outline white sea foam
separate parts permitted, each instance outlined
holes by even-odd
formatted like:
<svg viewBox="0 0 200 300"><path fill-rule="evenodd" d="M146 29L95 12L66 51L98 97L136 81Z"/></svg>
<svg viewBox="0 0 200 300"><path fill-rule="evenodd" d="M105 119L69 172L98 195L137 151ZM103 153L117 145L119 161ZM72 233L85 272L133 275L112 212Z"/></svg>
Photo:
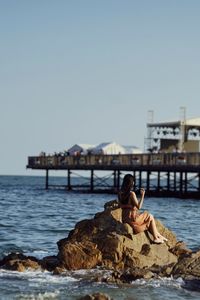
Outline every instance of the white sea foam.
<svg viewBox="0 0 200 300"><path fill-rule="evenodd" d="M160 288L162 286L172 286L176 288L182 288L184 284L184 280L181 278L174 279L173 277L167 277L161 278L161 277L157 279L151 279L147 280L143 279L138 279L132 282L133 285L140 285L151 286L155 288Z"/></svg>
<svg viewBox="0 0 200 300"><path fill-rule="evenodd" d="M26 255L36 255L42 257L45 255L48 255L46 254L50 255L48 251L42 250L33 250L33 252L25 252Z"/></svg>
<svg viewBox="0 0 200 300"><path fill-rule="evenodd" d="M104 270L96 268L94 269L83 269L72 271L71 270L71 274L80 276L95 275L99 274L104 275L108 275L113 272L110 270Z"/></svg>
<svg viewBox="0 0 200 300"><path fill-rule="evenodd" d="M30 285L33 286L37 285L39 283L45 283L60 284L73 282L77 282L84 279L90 279L94 275L100 275L103 277L109 275L111 271L100 270L94 269L86 270L68 271L61 275L54 275L47 271L39 271L41 270L32 271L28 270L22 273L17 271L1 270L0 273L0 277L20 278L28 280ZM181 278L175 279L172 277L166 278L168 277L162 278L161 277L157 279L148 279L150 280L143 279L139 279L132 281L132 285L137 285L151 286L157 288L164 286L172 286L178 288L182 288L184 285L184 280Z"/></svg>
<svg viewBox="0 0 200 300"><path fill-rule="evenodd" d="M79 280L74 278L70 276L59 276L53 275L49 273L39 273L41 274L37 274L37 276L33 276L28 279L32 284L37 283L35 284L42 283L48 283L59 284L73 282L79 281Z"/></svg>
<svg viewBox="0 0 200 300"><path fill-rule="evenodd" d="M41 283L52 283L56 284L57 283L59 284L73 282L79 281L79 279L77 279L69 275L69 277L66 273L66 276L61 276L51 275L53 274L47 271L38 271L40 270L34 271L30 271L28 270L24 272L11 271L7 270L1 270L0 275L0 277L13 278L19 278L28 280L31 285L33 286L35 282L36 284Z"/></svg>
<svg viewBox="0 0 200 300"><path fill-rule="evenodd" d="M60 292L57 290L53 292L48 292L40 293L36 295L32 294L22 294L16 299L31 300L40 300L51 299L55 299L59 296Z"/></svg>

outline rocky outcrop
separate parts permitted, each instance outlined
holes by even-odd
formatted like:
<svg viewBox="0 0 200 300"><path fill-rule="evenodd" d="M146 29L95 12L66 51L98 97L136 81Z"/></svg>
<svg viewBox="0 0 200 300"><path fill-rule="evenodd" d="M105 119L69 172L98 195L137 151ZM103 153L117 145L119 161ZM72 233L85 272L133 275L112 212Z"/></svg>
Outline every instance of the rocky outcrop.
<svg viewBox="0 0 200 300"><path fill-rule="evenodd" d="M160 233L169 240L163 244L155 244L151 235L146 232L135 234L130 226L121 222L121 210L118 206L117 201L110 202L105 205L105 210L97 214L91 219L81 221L76 224L74 229L69 233L68 237L63 239L58 242L58 255L45 257L40 260L33 257L27 257L21 254L11 254L4 258L0 263L0 267L11 270L23 271L29 268L36 270L36 269L47 270L56 274L60 274L67 270L89 269L99 267L114 271L108 276L97 281L101 281L120 283L128 283L139 278L149 278L161 276L167 276L182 277L188 280L193 279L200 280L200 251L194 253L186 247L184 243L177 240L175 235L160 222L156 219L156 223Z"/></svg>
<svg viewBox="0 0 200 300"><path fill-rule="evenodd" d="M141 268L150 267L155 264L163 266L167 264L176 263L178 259L176 254L172 253L170 250L177 246L177 241L175 235L161 224L158 220L157 225L161 233L168 238L168 242L164 244L154 244L151 235L146 233L134 234L132 228L127 224L123 224L121 221L121 208L108 208L104 211L96 214L94 218L89 220L84 220L76 224L75 228L70 232L69 237L58 242L59 251L58 256L64 267L68 269L83 269L92 268L98 266L102 266L109 269L122 270L128 268Z"/></svg>
<svg viewBox="0 0 200 300"><path fill-rule="evenodd" d="M189 252L191 253L186 253L179 258L178 262L174 267L172 271L172 275L175 277L190 278L195 277L200 278L200 251L199 251L195 253Z"/></svg>

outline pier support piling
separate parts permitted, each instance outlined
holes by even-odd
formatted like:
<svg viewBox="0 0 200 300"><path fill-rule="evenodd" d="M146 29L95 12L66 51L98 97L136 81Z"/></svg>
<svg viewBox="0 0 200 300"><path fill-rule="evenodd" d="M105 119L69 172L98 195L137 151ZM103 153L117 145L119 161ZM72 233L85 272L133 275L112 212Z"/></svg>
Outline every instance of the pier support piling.
<svg viewBox="0 0 200 300"><path fill-rule="evenodd" d="M169 193L170 189L170 172L167 172L167 190Z"/></svg>
<svg viewBox="0 0 200 300"><path fill-rule="evenodd" d="M199 178L198 183L198 191L200 194L200 173L198 173L198 180Z"/></svg>
<svg viewBox="0 0 200 300"><path fill-rule="evenodd" d="M120 170L117 170L117 187L119 191L120 188Z"/></svg>
<svg viewBox="0 0 200 300"><path fill-rule="evenodd" d="M149 191L150 187L150 171L147 171L147 175L146 184L146 190Z"/></svg>
<svg viewBox="0 0 200 300"><path fill-rule="evenodd" d="M139 171L139 183L138 188L141 189L142 185L142 173L143 172Z"/></svg>
<svg viewBox="0 0 200 300"><path fill-rule="evenodd" d="M157 182L157 189L159 192L160 188L160 171L158 171Z"/></svg>
<svg viewBox="0 0 200 300"><path fill-rule="evenodd" d="M94 189L94 171L92 168L91 172L90 185L90 189L92 193Z"/></svg>
<svg viewBox="0 0 200 300"><path fill-rule="evenodd" d="M50 170L46 169L46 178L45 185L46 191L48 189L49 185L49 171Z"/></svg>
<svg viewBox="0 0 200 300"><path fill-rule="evenodd" d="M69 169L68 171L67 184L68 182L67 186L68 190L71 190L72 189L71 184L71 170Z"/></svg>
<svg viewBox="0 0 200 300"><path fill-rule="evenodd" d="M114 189L116 189L117 185L117 181L116 170L114 170L113 175L113 179Z"/></svg>
<svg viewBox="0 0 200 300"><path fill-rule="evenodd" d="M174 187L173 185L174 188L174 192L176 192L176 172L174 172Z"/></svg>
<svg viewBox="0 0 200 300"><path fill-rule="evenodd" d="M187 175L189 174L186 172L185 173L185 183L184 181L185 185L184 188L184 192L187 193L188 177Z"/></svg>
<svg viewBox="0 0 200 300"><path fill-rule="evenodd" d="M182 195L183 192L183 172L180 172L180 189L179 190Z"/></svg>

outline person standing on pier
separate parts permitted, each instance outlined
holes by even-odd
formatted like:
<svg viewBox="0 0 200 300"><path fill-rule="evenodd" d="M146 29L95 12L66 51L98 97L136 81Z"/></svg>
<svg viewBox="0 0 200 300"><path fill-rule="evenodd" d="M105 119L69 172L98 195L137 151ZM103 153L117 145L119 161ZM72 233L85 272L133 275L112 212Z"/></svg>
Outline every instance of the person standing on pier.
<svg viewBox="0 0 200 300"><path fill-rule="evenodd" d="M148 230L152 234L154 239L154 243L163 243L168 240L160 234L156 226L155 220L152 214L151 214L146 211L142 213L139 213L139 209L142 207L144 199L145 191L144 189L140 189L141 198L138 201L136 194L132 191L134 184L134 177L130 174L125 174L122 185L118 195L119 200L122 211L122 222L127 223L132 227L135 234Z"/></svg>

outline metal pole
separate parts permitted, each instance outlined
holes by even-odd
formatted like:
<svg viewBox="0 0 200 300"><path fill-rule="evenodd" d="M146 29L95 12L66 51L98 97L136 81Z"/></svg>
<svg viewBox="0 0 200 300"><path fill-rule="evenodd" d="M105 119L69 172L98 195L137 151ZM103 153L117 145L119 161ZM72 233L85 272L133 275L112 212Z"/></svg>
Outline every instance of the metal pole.
<svg viewBox="0 0 200 300"><path fill-rule="evenodd" d="M152 146L153 136L152 137L153 133L153 130L151 124L153 123L154 119L154 112L153 110L149 110L148 113L148 117L147 132L147 149L145 149L149 152L153 151L152 150Z"/></svg>
<svg viewBox="0 0 200 300"><path fill-rule="evenodd" d="M186 120L186 107L180 107L180 133L179 148L179 149L182 153L184 149L185 136L186 134L185 130Z"/></svg>

